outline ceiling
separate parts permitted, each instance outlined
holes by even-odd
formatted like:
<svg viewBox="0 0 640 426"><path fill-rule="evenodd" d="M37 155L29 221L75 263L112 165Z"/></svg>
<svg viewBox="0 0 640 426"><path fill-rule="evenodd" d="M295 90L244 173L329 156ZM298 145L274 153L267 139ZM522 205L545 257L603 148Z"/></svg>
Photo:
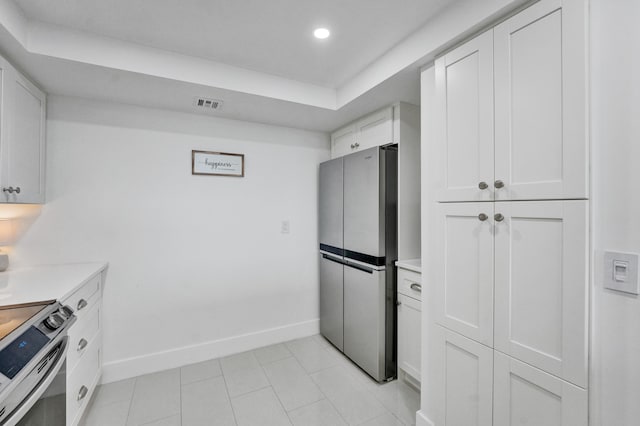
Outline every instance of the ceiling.
<svg viewBox="0 0 640 426"><path fill-rule="evenodd" d="M138 105L327 132L370 112L398 101L420 104L420 67L432 61L436 55L530 0L180 0L0 0L0 53L50 94L72 96ZM223 99L223 109L214 112L198 110L193 104L196 97ZM326 40L313 39L312 30L318 26L327 26L333 34Z"/></svg>
<svg viewBox="0 0 640 426"><path fill-rule="evenodd" d="M338 87L425 23L452 0L226 0L66 0L62 1L40 0L15 0L27 17L31 19L143 45L208 59L219 62L330 88ZM333 33L328 40L316 40L311 33L318 27L327 27Z"/></svg>

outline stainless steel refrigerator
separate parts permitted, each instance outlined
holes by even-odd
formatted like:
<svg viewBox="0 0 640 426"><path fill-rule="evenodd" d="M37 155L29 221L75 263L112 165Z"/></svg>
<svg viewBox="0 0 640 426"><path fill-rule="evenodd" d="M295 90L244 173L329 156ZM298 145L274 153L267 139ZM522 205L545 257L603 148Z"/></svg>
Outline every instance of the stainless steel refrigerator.
<svg viewBox="0 0 640 426"><path fill-rule="evenodd" d="M321 334L377 381L388 380L396 376L396 277L394 264L397 259L397 144L385 147L375 147L322 163L319 168L320 311L320 324Z"/></svg>

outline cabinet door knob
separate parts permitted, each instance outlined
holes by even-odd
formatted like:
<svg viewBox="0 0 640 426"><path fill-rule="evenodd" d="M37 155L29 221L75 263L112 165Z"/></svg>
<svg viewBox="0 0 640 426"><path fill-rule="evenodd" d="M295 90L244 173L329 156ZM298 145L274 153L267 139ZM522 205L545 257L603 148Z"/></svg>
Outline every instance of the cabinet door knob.
<svg viewBox="0 0 640 426"><path fill-rule="evenodd" d="M20 187L16 187L15 190L15 191L18 195L21 191Z"/></svg>
<svg viewBox="0 0 640 426"><path fill-rule="evenodd" d="M478 219L481 221L485 221L489 218L488 217L486 214L482 213L481 213L478 215Z"/></svg>
<svg viewBox="0 0 640 426"><path fill-rule="evenodd" d="M488 184L486 182L482 181L480 182L479 182L478 186L480 190L484 190L488 188Z"/></svg>
<svg viewBox="0 0 640 426"><path fill-rule="evenodd" d="M504 220L504 216L500 213L498 213L494 215L494 219L498 222L500 222Z"/></svg>
<svg viewBox="0 0 640 426"><path fill-rule="evenodd" d="M87 345L88 343L86 339L82 338L79 342L78 344L77 351L79 352L83 350Z"/></svg>
<svg viewBox="0 0 640 426"><path fill-rule="evenodd" d="M397 307L398 306L402 305L401 304L401 303L398 299L396 302Z"/></svg>
<svg viewBox="0 0 640 426"><path fill-rule="evenodd" d="M77 311L79 311L86 307L88 304L88 302L84 299L80 299L78 302L77 307Z"/></svg>
<svg viewBox="0 0 640 426"><path fill-rule="evenodd" d="M410 286L411 289L416 291L421 292L422 287L421 284L416 283L412 283Z"/></svg>
<svg viewBox="0 0 640 426"><path fill-rule="evenodd" d="M85 398L88 392L88 388L87 387L83 385L78 392L77 401L80 401Z"/></svg>
<svg viewBox="0 0 640 426"><path fill-rule="evenodd" d="M354 149L356 147L354 146L356 145L352 144L350 145L351 149Z"/></svg>
<svg viewBox="0 0 640 426"><path fill-rule="evenodd" d="M499 189L504 187L505 186L503 181L499 180L496 180L494 183L495 188L497 188Z"/></svg>
<svg viewBox="0 0 640 426"><path fill-rule="evenodd" d="M357 148L360 146L359 143L356 142L355 145L356 149Z"/></svg>

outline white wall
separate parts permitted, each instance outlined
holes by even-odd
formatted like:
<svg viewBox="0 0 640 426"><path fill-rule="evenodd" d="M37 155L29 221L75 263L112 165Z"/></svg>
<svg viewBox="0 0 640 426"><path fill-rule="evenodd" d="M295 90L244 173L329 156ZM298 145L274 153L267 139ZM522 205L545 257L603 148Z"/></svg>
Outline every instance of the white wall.
<svg viewBox="0 0 640 426"><path fill-rule="evenodd" d="M48 113L47 205L14 248L13 265L96 260L107 260L110 265L104 296L105 381L218 356L318 331L317 226L317 164L329 157L328 135L231 120L68 98L51 97ZM191 149L245 153L246 178L191 176ZM281 220L290 220L291 233L281 234ZM266 333L250 334L280 327Z"/></svg>
<svg viewBox="0 0 640 426"><path fill-rule="evenodd" d="M640 56L637 51L640 44L640 2L633 0L591 0L591 105L593 204L593 243L595 254L592 300L593 304L592 325L593 337L591 389L591 426L634 426L640 422L640 299L602 289L602 253L604 249L640 253Z"/></svg>

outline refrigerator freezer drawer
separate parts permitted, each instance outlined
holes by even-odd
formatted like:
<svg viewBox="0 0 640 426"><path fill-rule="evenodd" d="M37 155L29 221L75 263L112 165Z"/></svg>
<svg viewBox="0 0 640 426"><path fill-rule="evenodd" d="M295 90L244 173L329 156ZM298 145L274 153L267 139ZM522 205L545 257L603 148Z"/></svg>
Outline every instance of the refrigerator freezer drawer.
<svg viewBox="0 0 640 426"><path fill-rule="evenodd" d="M320 253L320 327L321 334L331 342L335 346L342 351L343 349L343 272L344 268L342 258L328 254Z"/></svg>
<svg viewBox="0 0 640 426"><path fill-rule="evenodd" d="M344 266L344 353L377 381L386 380L385 348L386 304L385 277L386 271L370 270L366 271L348 266Z"/></svg>

